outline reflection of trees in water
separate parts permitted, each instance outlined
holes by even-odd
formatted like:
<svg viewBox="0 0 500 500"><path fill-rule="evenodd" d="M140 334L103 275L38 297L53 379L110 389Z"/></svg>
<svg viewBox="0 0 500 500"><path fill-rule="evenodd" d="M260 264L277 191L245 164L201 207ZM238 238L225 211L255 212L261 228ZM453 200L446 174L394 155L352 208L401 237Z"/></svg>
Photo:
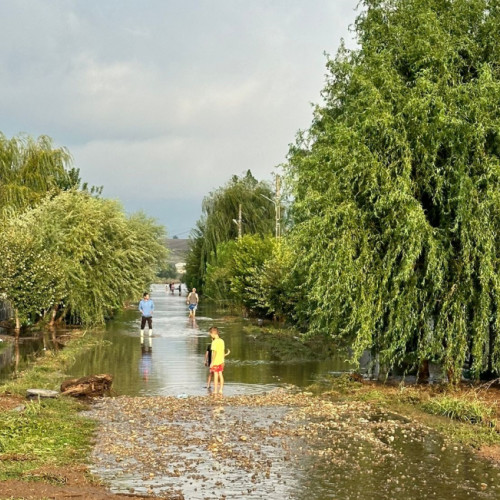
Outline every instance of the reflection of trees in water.
<svg viewBox="0 0 500 500"><path fill-rule="evenodd" d="M2 348L0 351L0 373L10 371L9 367L10 367L13 360L13 356L14 350L13 345L9 342L2 342Z"/></svg>
<svg viewBox="0 0 500 500"><path fill-rule="evenodd" d="M53 327L50 330L43 333L42 342L43 340L43 350L52 350L56 352L58 352L60 348L58 339L57 339L56 335L56 331Z"/></svg>
<svg viewBox="0 0 500 500"><path fill-rule="evenodd" d="M139 340L137 336L129 336L115 335L114 332L108 331L102 342L97 345L91 350L81 354L77 358L75 362L71 367L68 374L77 377L90 373L101 373L104 371L113 375L113 391L120 395L124 392L138 393L143 385L141 373L137 368L139 366L141 355L141 351L138 347ZM122 323L117 322L116 325L123 327Z"/></svg>
<svg viewBox="0 0 500 500"><path fill-rule="evenodd" d="M8 342L5 348L0 351L0 374L6 374L14 372L16 375L19 369L20 359L19 337L18 339L17 335L13 342Z"/></svg>

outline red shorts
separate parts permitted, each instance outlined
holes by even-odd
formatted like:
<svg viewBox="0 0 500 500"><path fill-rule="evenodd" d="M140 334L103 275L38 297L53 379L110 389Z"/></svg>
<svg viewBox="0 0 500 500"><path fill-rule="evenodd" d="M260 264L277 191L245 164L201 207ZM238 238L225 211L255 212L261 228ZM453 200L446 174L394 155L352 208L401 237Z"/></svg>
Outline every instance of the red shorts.
<svg viewBox="0 0 500 500"><path fill-rule="evenodd" d="M210 372L213 373L223 372L224 368L224 364L220 364L222 365L215 365L210 367Z"/></svg>

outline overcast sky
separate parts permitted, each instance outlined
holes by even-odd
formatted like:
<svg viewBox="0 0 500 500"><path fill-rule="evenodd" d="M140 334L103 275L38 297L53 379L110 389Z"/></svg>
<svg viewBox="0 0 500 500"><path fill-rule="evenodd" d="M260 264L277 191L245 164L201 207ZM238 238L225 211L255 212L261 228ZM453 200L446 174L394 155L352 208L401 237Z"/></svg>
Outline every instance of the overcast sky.
<svg viewBox="0 0 500 500"><path fill-rule="evenodd" d="M353 47L349 27L355 19L357 0L80 0L16 0L0 2L0 131L9 137L23 132L33 136L48 135L71 152L84 181L104 187L103 196L120 199L128 213L141 209L166 225L170 236L186 237L201 213L201 201L206 194L227 182L230 177L250 169L259 180L270 180L275 166L283 162L297 131L308 127L312 118L311 103L319 103L325 75L325 51L334 56L342 38Z"/></svg>

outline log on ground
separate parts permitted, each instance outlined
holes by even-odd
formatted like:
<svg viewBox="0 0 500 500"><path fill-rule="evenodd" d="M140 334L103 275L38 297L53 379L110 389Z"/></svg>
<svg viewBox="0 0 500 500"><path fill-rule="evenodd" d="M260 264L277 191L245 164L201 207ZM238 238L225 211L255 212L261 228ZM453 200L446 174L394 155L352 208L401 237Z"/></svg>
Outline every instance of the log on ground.
<svg viewBox="0 0 500 500"><path fill-rule="evenodd" d="M109 374L101 374L99 375L95 375L78 378L68 379L61 384L61 394L68 395L75 397L98 397L110 394L113 376Z"/></svg>

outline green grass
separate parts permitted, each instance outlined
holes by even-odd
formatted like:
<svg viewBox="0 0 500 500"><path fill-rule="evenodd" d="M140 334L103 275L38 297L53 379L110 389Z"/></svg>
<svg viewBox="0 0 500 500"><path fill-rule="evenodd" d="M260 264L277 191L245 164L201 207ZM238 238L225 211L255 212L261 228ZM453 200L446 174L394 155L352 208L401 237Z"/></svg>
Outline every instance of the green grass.
<svg viewBox="0 0 500 500"><path fill-rule="evenodd" d="M52 466L59 467L68 465L86 463L96 423L80 414L85 407L84 404L71 398L62 396L57 399L43 399L39 401L26 401L24 411L0 411L0 479L51 480L34 472L42 466ZM55 355L48 352L15 378L0 387L0 393L8 392L25 396L27 388L41 388L58 390L62 381L66 378L63 371L73 363L76 354L88 349L102 341L101 335L87 335L79 333L60 351Z"/></svg>
<svg viewBox="0 0 500 500"><path fill-rule="evenodd" d="M454 420L471 424L481 424L490 427L494 427L496 422L494 420L495 412L493 408L485 403L475 399L468 400L463 397L462 398L446 395L440 395L432 398L421 405L423 410L428 413L447 417Z"/></svg>
<svg viewBox="0 0 500 500"><path fill-rule="evenodd" d="M61 400L43 400L39 402L28 402L24 411L11 411L0 413L0 480L12 478L37 479L36 475L30 474L37 468L48 465L59 466L84 462L89 452L92 434L95 428L95 423L89 419L80 416L81 404L63 397Z"/></svg>
<svg viewBox="0 0 500 500"><path fill-rule="evenodd" d="M451 395L447 393L436 393L435 390L448 390L444 388L430 388L426 391L419 387L402 385L398 388L375 384L364 384L357 382L349 373L333 377L324 377L307 388L319 395L327 396L338 401L362 401L368 403L372 408L376 407L396 412L412 420L418 421L436 430L452 442L470 446L478 449L485 445L500 445L500 433L495 420L496 411L495 403L488 404L478 399L475 395L468 392Z"/></svg>
<svg viewBox="0 0 500 500"><path fill-rule="evenodd" d="M451 421L445 422L435 423L433 427L453 442L463 444L478 449L485 445L496 445L500 444L500 435L498 431L492 427L480 426L462 422L449 420Z"/></svg>

